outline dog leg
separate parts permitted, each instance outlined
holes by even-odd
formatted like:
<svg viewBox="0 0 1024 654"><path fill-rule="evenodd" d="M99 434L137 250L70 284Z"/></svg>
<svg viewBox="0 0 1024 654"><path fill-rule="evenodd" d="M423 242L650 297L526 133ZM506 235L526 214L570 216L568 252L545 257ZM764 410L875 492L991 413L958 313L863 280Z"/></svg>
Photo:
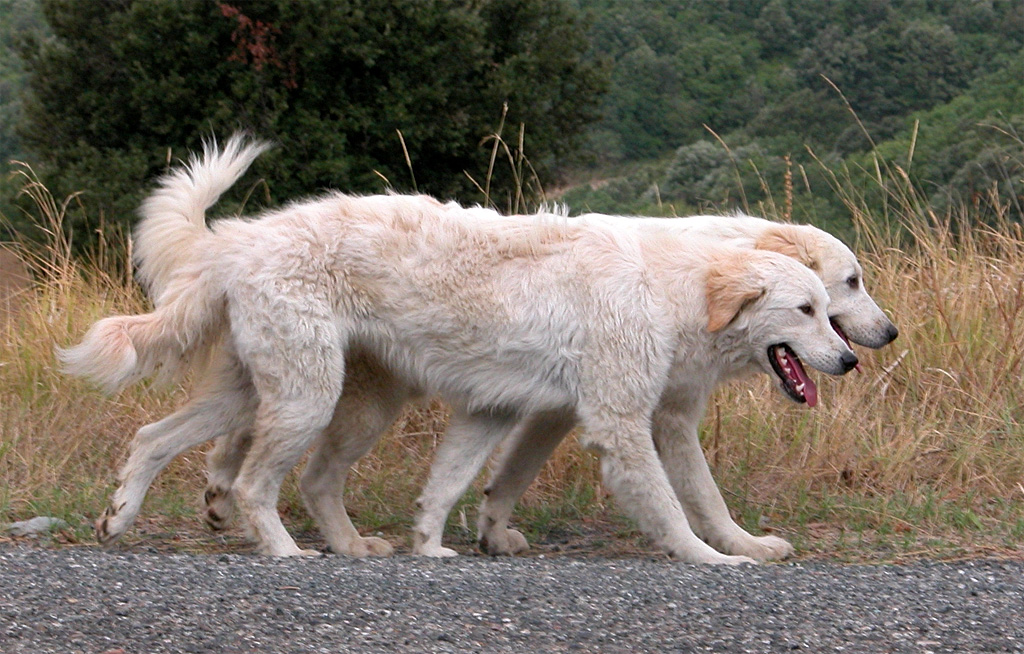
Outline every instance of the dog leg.
<svg viewBox="0 0 1024 654"><path fill-rule="evenodd" d="M252 442L252 431L250 425L244 430L216 439L214 447L209 451L206 458L207 468L207 485L203 497L204 507L204 519L210 530L219 531L225 529L230 522L234 511L234 501L232 493L232 487ZM251 399L255 401L255 391Z"/></svg>
<svg viewBox="0 0 1024 654"><path fill-rule="evenodd" d="M734 522L713 478L700 445L696 421L689 412L674 410L663 405L654 415L653 434L656 447L669 480L695 532L715 549L726 554L746 556L761 561L783 559L793 554L793 548L787 541L771 535L758 537L751 535Z"/></svg>
<svg viewBox="0 0 1024 654"><path fill-rule="evenodd" d="M252 422L255 418L257 402L257 395L248 376L238 364L238 372L240 380L244 379L244 399L240 397L240 402L250 419L244 427L215 440L213 448L207 453L207 483L203 498L203 517L210 530L219 531L225 529L230 522L234 511L234 501L231 489L252 442Z"/></svg>
<svg viewBox="0 0 1024 654"><path fill-rule="evenodd" d="M564 438L576 421L570 411L556 411L532 415L521 421L507 440L490 480L484 491L485 497L479 509L478 526L478 542L483 551L492 555L510 555L526 551L530 546L522 533L507 526L515 504L536 477L557 446Z"/></svg>
<svg viewBox="0 0 1024 654"><path fill-rule="evenodd" d="M342 391L345 368L345 354L342 348L347 339L327 312L318 317L316 305L306 304L300 314L267 310L265 316L256 311L232 316L232 326L240 360L247 365L259 401L251 445L232 488L239 511L245 519L248 532L262 553L275 556L318 555L317 551L300 549L284 527L277 509L280 487L286 475L329 424ZM268 343L265 325L287 325L290 331L286 336Z"/></svg>
<svg viewBox="0 0 1024 654"><path fill-rule="evenodd" d="M710 564L730 564L755 563L753 559L743 556L731 556L720 553L698 538L691 529L684 512L670 485L653 445L647 420L627 420L620 418L602 420L598 426L584 419L582 445L598 452L601 457L602 478L620 508L636 521L642 531L673 559L689 563Z"/></svg>
<svg viewBox="0 0 1024 654"><path fill-rule="evenodd" d="M156 475L178 455L188 449L221 435L246 428L252 421L253 411L252 394L236 362L225 354L214 363L195 391L193 399L183 408L160 421L141 427L132 442L130 456L120 472L121 485L115 492L108 507L95 523L97 538L100 543L107 545L113 542L127 530L137 515L147 491Z"/></svg>
<svg viewBox="0 0 1024 654"><path fill-rule="evenodd" d="M427 483L417 503L419 510L413 534L413 554L435 557L457 556L457 551L442 546L441 542L446 519L455 504L468 488L497 444L506 436L516 423L511 416L497 416L480 413L470 415L457 411L453 416L444 439L435 456Z"/></svg>
<svg viewBox="0 0 1024 654"><path fill-rule="evenodd" d="M300 481L300 487L306 506L318 524L331 550L337 554L359 557L372 556L390 556L394 549L385 539L373 537L361 537L351 521L343 501L344 488L351 466L369 451L398 415L409 396L408 390L397 382L390 374L366 355L349 356L345 385L330 425L315 445Z"/></svg>
<svg viewBox="0 0 1024 654"><path fill-rule="evenodd" d="M277 503L282 482L287 474L297 463L307 448L322 432L329 422L336 399L326 394L311 392L309 396L297 398L269 398L262 394L251 448L243 463L233 488L239 510L246 520L249 534L258 545L260 552L274 556L319 555L316 550L301 550L285 529L277 511Z"/></svg>

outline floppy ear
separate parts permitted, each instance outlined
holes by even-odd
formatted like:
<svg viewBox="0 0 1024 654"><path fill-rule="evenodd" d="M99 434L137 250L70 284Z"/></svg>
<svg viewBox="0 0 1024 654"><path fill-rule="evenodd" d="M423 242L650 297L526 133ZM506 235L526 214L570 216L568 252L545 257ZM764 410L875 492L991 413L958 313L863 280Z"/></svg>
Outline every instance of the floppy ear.
<svg viewBox="0 0 1024 654"><path fill-rule="evenodd" d="M713 334L729 325L747 305L761 297L766 290L754 275L749 263L745 262L741 256L734 256L715 265L709 273L706 280L706 297L708 316L707 330Z"/></svg>
<svg viewBox="0 0 1024 654"><path fill-rule="evenodd" d="M777 224L767 229L757 240L755 244L756 249L775 252L793 258L814 271L820 271L820 265L813 240L809 238L800 227L783 224Z"/></svg>

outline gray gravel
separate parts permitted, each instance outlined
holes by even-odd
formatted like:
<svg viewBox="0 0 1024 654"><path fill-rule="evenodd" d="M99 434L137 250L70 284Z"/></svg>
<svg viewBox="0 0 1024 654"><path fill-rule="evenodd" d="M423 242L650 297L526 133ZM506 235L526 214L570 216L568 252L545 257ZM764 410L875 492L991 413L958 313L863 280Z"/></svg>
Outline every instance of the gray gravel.
<svg viewBox="0 0 1024 654"><path fill-rule="evenodd" d="M819 563L733 568L694 567L653 559L528 558L502 559L466 556L451 560L427 560L405 556L381 560L356 560L339 557L282 560L235 554L209 555L110 553L87 547L55 550L0 545L0 650L3 654L214 652L778 652L1024 652L1024 563L989 561L899 566L843 566Z"/></svg>

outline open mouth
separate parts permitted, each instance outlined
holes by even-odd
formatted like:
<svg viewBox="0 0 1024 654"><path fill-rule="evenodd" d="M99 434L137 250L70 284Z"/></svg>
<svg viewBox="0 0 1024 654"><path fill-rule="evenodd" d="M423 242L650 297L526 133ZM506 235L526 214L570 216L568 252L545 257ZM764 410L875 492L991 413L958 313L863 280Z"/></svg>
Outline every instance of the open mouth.
<svg viewBox="0 0 1024 654"><path fill-rule="evenodd" d="M780 379L782 388L790 398L799 403L806 403L811 407L816 406L818 397L816 386L806 373L800 360L797 356L786 344L782 343L768 347L768 359L773 369Z"/></svg>
<svg viewBox="0 0 1024 654"><path fill-rule="evenodd" d="M852 346L851 342L845 333L839 325L834 319L830 318L830 324L834 330L852 351ZM859 362L853 367L858 373L862 373L862 368Z"/></svg>

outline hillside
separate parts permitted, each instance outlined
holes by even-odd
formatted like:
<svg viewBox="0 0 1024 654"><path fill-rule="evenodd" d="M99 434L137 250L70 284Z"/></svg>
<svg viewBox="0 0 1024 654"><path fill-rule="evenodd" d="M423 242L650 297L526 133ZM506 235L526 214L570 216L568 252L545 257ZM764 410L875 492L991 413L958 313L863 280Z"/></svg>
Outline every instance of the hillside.
<svg viewBox="0 0 1024 654"><path fill-rule="evenodd" d="M682 3L658 0L639 3L581 0L594 19L591 33L592 56L612 59L612 82L604 101L604 118L590 131L589 164L574 171L574 179L584 181L561 197L574 209L613 212L679 214L706 209L747 208L845 228L849 213L833 191L835 175L869 185L877 153L883 162L905 168L937 205L970 201L995 189L1020 220L1024 183L1024 5L1018 2L959 2L770 0L766 2Z"/></svg>
<svg viewBox="0 0 1024 654"><path fill-rule="evenodd" d="M525 154L534 154L547 197L566 203L572 210L675 215L699 211L740 209L820 224L840 233L850 231L849 211L837 187L860 189L869 199L886 195L875 190L878 166L903 169L939 211L994 194L1017 221L1024 211L1024 4L1014 0L871 0L756 0L720 2L577 0L572 4L588 22L586 59L607 74L607 89L600 100L600 118L587 128L578 151L543 156L537 131L525 124ZM16 54L26 33L48 33L38 0L0 0L0 159L42 160L42 153L30 151L19 138L26 73ZM401 116L391 119L407 137L420 178L441 168L413 138L419 125L401 123ZM358 174L374 183L374 171L389 170L389 178L404 177L403 167L363 158ZM7 176L0 187L0 212L16 221L21 212L10 203L18 190ZM401 164L407 143L389 136L376 150L390 149ZM353 173L340 164L318 166L335 170L333 185L345 186ZM149 162L166 159L166 148L187 145L176 141L144 155ZM434 181L438 188L466 186L465 176L451 172L452 181ZM120 185L139 189L142 171ZM103 152L116 152L116 144L89 144ZM884 220L885 206L879 199L873 206ZM490 141L473 145L489 156ZM462 201L479 201L475 194L460 192ZM269 190L281 194L284 181L277 170L278 187ZM494 174L506 174L501 160ZM74 184L55 185L62 193ZM564 104L572 93L561 91Z"/></svg>

